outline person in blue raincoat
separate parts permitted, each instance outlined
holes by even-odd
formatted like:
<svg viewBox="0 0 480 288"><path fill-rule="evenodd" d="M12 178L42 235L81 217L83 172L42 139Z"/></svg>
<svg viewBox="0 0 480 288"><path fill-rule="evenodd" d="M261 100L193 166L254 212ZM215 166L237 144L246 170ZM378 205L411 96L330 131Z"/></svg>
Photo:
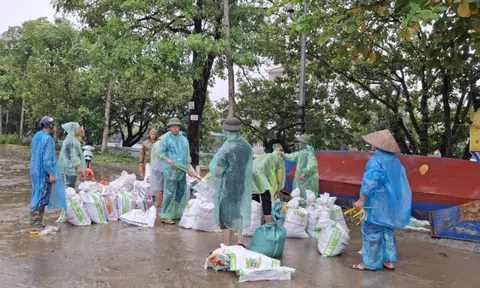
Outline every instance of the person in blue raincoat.
<svg viewBox="0 0 480 288"><path fill-rule="evenodd" d="M64 177L64 181L67 187L75 188L77 177L83 175L86 168L86 164L82 149L81 144L78 137L83 135L83 127L79 123L75 122L68 122L70 123L63 124L62 127L67 134L66 138L63 142L58 161L61 172Z"/></svg>
<svg viewBox="0 0 480 288"><path fill-rule="evenodd" d="M46 205L50 209L62 208L66 210L65 188L57 162L55 151L55 145L52 136L55 130L55 122L53 118L46 116L41 119L40 124L41 130L35 134L32 140L31 147L30 174L32 189L31 200L29 209L30 213L30 220L31 228L30 233L33 235L37 234L45 227L42 223Z"/></svg>
<svg viewBox="0 0 480 288"><path fill-rule="evenodd" d="M228 118L222 126L223 132L227 139L214 157L209 165L209 172L216 177L215 202L215 218L223 233L223 245L231 246L231 233L237 230L237 245L243 245L242 230L250 225L252 193L253 184L252 175L253 150L247 141L240 135L241 125L240 121L236 118Z"/></svg>
<svg viewBox="0 0 480 288"><path fill-rule="evenodd" d="M159 156L162 161L164 177L163 198L161 212L161 222L165 224L175 224L174 220L180 219L185 205L187 185L186 180L186 173L177 168L183 168L191 176L196 175L191 165L191 161L189 145L187 138L180 133L181 123L178 118L173 118L168 121L167 125L170 130L163 138L160 142Z"/></svg>
<svg viewBox="0 0 480 288"><path fill-rule="evenodd" d="M405 170L395 154L400 152L398 145L389 130L383 130L363 136L362 138L373 147L376 151L367 164L360 192L360 199L354 204L357 210L365 209L367 217L362 223L363 263L352 265L351 268L362 270L375 270L383 268L394 270L397 259L394 228L403 228L408 225L411 213L411 206L412 198L411 191Z"/></svg>

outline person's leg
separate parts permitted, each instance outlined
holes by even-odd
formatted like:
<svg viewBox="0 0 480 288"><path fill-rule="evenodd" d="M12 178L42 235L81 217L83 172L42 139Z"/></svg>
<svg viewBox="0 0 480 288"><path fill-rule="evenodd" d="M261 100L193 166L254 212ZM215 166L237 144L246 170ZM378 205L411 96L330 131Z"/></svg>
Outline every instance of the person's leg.
<svg viewBox="0 0 480 288"><path fill-rule="evenodd" d="M362 229L363 260L362 264L353 265L352 268L362 270L374 270L382 268L382 262L383 256L382 254L384 242L383 237L383 227L375 224L363 221L361 231Z"/></svg>
<svg viewBox="0 0 480 288"><path fill-rule="evenodd" d="M395 264L397 260L396 243L395 235L394 230L393 228L384 227L384 244L383 259L383 263L384 267L391 270L395 269Z"/></svg>
<svg viewBox="0 0 480 288"><path fill-rule="evenodd" d="M242 231L240 230L241 231L236 231L237 233L237 245L240 245L245 247L244 245ZM233 231L232 232L233 234Z"/></svg>
<svg viewBox="0 0 480 288"><path fill-rule="evenodd" d="M231 230L227 229L222 229L223 235L223 243L224 245L229 246L231 245Z"/></svg>
<svg viewBox="0 0 480 288"><path fill-rule="evenodd" d="M270 192L268 190L261 194L262 208L265 219L265 223L269 223L272 222L271 209L272 211L272 204Z"/></svg>
<svg viewBox="0 0 480 288"><path fill-rule="evenodd" d="M49 181L49 175L46 175L45 180L44 191L43 195L38 204L36 209L30 212L30 216L31 232L43 230L42 229L46 226L42 225L45 208L48 205L50 196L52 189L52 185Z"/></svg>
<svg viewBox="0 0 480 288"><path fill-rule="evenodd" d="M174 176L175 171L172 170L164 172L164 190L163 197L161 205L161 222L167 224L174 224L172 217L172 209L174 205L175 198L175 192L177 188L177 184L175 178L175 174Z"/></svg>

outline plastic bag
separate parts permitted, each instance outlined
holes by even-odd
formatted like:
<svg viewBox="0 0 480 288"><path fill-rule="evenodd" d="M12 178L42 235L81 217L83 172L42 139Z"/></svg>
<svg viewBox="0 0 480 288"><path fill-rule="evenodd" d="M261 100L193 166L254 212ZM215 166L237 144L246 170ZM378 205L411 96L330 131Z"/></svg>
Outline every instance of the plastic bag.
<svg viewBox="0 0 480 288"><path fill-rule="evenodd" d="M124 214L120 216L120 220L121 220L129 224L144 227L154 227L154 223L156 218L157 212L157 210L155 206L151 206L146 212L142 210L138 209L134 209L125 214Z"/></svg>
<svg viewBox="0 0 480 288"><path fill-rule="evenodd" d="M196 230L204 231L209 232L216 232L219 230L218 225L215 219L214 204L208 201L202 197L201 202L199 206L198 214L195 220L194 224L192 228Z"/></svg>
<svg viewBox="0 0 480 288"><path fill-rule="evenodd" d="M306 231L308 219L308 211L304 208L300 207L300 203L305 200L299 197L300 192L299 189L295 189L292 193L293 198L287 204L287 208L284 226L287 233L287 237L292 238L309 238L309 237Z"/></svg>
<svg viewBox="0 0 480 288"><path fill-rule="evenodd" d="M240 269L236 271L237 276L239 276L239 283L245 282L252 281L262 281L285 280L291 280L291 274L297 271L293 268L287 267L274 267L272 268L252 268Z"/></svg>
<svg viewBox="0 0 480 288"><path fill-rule="evenodd" d="M230 271L235 271L240 269L251 268L265 268L280 267L280 261L256 252L247 250L241 246L235 245L233 246L226 246L225 249L229 256L230 262Z"/></svg>
<svg viewBox="0 0 480 288"><path fill-rule="evenodd" d="M348 231L344 226L332 220L326 219L318 222L317 227L322 230L319 233L318 238L317 247L320 253L325 257L336 256L342 253L348 245L350 239Z"/></svg>
<svg viewBox="0 0 480 288"><path fill-rule="evenodd" d="M82 226L91 225L91 220L87 211L83 203L83 201L79 194L76 193L74 189L69 187L66 191L67 201L67 208L66 215L67 221L71 224L75 226Z"/></svg>
<svg viewBox="0 0 480 288"><path fill-rule="evenodd" d="M208 201L212 203L214 203L216 181L216 177L212 177L207 180L201 181L191 188L198 193Z"/></svg>
<svg viewBox="0 0 480 288"><path fill-rule="evenodd" d="M282 202L279 201L274 204L272 211L272 217L274 222L264 224L259 228L255 231L250 247L252 251L260 253L270 257L274 257L277 258L282 256L284 248L286 237L286 229L280 224L286 215L282 213L281 214Z"/></svg>
<svg viewBox="0 0 480 288"><path fill-rule="evenodd" d="M318 235L321 230L322 229L317 228L317 226L318 222L321 218L322 220L329 219L329 212L321 207L315 203L314 203L307 209L308 211L308 218L306 231L309 236L315 239L318 239Z"/></svg>
<svg viewBox="0 0 480 288"><path fill-rule="evenodd" d="M101 200L100 195L94 192L88 192L83 191L79 192L80 197L81 196L86 209L92 221L93 222L99 224L107 224L107 220L105 214L104 207Z"/></svg>
<svg viewBox="0 0 480 288"><path fill-rule="evenodd" d="M254 200L252 200L251 220L250 225L247 229L243 229L242 234L244 236L253 236L256 230L261 226L263 214L262 204Z"/></svg>
<svg viewBox="0 0 480 288"><path fill-rule="evenodd" d="M186 206L183 211L182 217L178 225L184 228L189 229L193 228L196 219L199 213L200 209L200 205L202 202L200 198L200 194L199 193L195 193L195 199L192 199L187 202Z"/></svg>
<svg viewBox="0 0 480 288"><path fill-rule="evenodd" d="M216 271L228 271L230 267L230 263L229 256L223 247L216 249L207 259L204 268L206 269L210 268Z"/></svg>
<svg viewBox="0 0 480 288"><path fill-rule="evenodd" d="M131 194L131 197L135 200L135 204L134 209L139 209L145 211L148 209L147 197L148 193L149 185L143 181L135 181L134 184L134 188Z"/></svg>

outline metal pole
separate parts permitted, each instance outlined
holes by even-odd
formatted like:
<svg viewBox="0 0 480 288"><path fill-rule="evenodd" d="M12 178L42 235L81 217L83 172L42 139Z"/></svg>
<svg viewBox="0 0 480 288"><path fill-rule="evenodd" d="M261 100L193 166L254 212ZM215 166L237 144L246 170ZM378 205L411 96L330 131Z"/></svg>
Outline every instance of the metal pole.
<svg viewBox="0 0 480 288"><path fill-rule="evenodd" d="M296 124L296 133L298 137L306 132L305 126L306 125L305 118L305 79L306 57L306 37L305 32L302 32L301 39L301 59L300 68L299 99ZM305 16L307 13L307 6L305 1L303 1L303 12Z"/></svg>

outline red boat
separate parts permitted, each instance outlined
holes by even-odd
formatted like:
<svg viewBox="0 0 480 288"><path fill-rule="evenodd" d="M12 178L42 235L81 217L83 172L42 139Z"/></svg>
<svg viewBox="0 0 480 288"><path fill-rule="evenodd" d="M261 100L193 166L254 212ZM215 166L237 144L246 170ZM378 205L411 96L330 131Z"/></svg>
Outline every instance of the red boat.
<svg viewBox="0 0 480 288"><path fill-rule="evenodd" d="M412 206L412 216L418 219L428 220L429 212L463 204L480 199L480 167L479 163L469 161L434 157L412 156L403 156L398 156L406 170L412 192L413 201ZM352 207L353 202L358 198L363 175L368 160L372 154L362 152L328 151L318 151L316 155L319 167L319 189L321 193L327 192L337 197L337 205L344 207ZM286 165L287 181L285 191L291 191L293 179L295 172L295 162L285 160ZM423 176L419 169L424 165L428 166L428 170Z"/></svg>

